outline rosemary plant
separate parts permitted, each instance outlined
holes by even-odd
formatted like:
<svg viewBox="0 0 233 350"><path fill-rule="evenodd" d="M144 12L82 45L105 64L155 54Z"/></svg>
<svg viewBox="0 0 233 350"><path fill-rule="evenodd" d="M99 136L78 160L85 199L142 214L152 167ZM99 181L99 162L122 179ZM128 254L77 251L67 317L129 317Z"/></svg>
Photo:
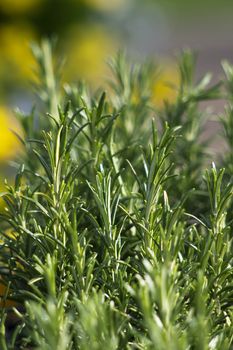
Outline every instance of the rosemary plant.
<svg viewBox="0 0 233 350"><path fill-rule="evenodd" d="M212 154L212 168L206 160L206 144L199 141L206 112L200 109L199 102L221 97L220 84L209 87L210 78L208 74L196 84L194 75L195 61L191 52L184 52L179 60L180 84L175 103L166 102L162 111L156 109L151 102L151 91L157 70L152 64L130 65L122 53L111 61L112 79L103 92L91 93L84 84L61 87L55 73L51 48L45 40L41 46L33 48L38 60L39 94L42 102L28 115L18 114L25 132L25 153L19 164L14 184L6 184L6 191L1 194L6 204L1 216L0 277L5 291L1 298L0 348L4 350L23 349L54 350L122 350L127 349L190 350L228 350L233 348L233 308L232 201L233 196L232 173L232 99L233 69L230 64L224 62L228 106L223 121L227 141L230 147L221 162Z"/></svg>

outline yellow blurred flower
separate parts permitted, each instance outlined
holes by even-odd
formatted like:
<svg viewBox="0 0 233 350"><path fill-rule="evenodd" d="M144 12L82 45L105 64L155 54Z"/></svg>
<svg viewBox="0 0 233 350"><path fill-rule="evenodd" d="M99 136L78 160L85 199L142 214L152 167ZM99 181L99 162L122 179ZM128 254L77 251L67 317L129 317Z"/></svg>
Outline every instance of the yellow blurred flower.
<svg viewBox="0 0 233 350"><path fill-rule="evenodd" d="M167 64L162 66L160 73L153 87L152 92L152 101L155 105L157 107L162 107L164 103L164 101L174 102L177 96L177 88L179 84L179 76L177 68L171 64Z"/></svg>
<svg viewBox="0 0 233 350"><path fill-rule="evenodd" d="M24 13L29 11L34 10L38 7L37 6L41 4L43 0L1 0L0 3L0 9L6 13L9 14L19 14Z"/></svg>
<svg viewBox="0 0 233 350"><path fill-rule="evenodd" d="M30 48L29 44L35 40L35 34L30 26L24 25L2 25L0 28L0 56L1 74L14 75L14 80L18 78L27 80L33 78L34 74L32 70L35 64L35 61Z"/></svg>
<svg viewBox="0 0 233 350"><path fill-rule="evenodd" d="M4 162L7 160L12 158L22 150L22 145L16 136L12 131L13 131L21 136L22 136L22 129L21 129L19 124L12 114L6 107L2 106L0 106L0 140L1 144L0 151L0 163Z"/></svg>
<svg viewBox="0 0 233 350"><path fill-rule="evenodd" d="M16 235L13 231L12 229L7 229L5 232L6 235L11 238L15 240L16 239ZM0 238L0 244L3 244L4 242L4 240Z"/></svg>
<svg viewBox="0 0 233 350"><path fill-rule="evenodd" d="M67 52L67 63L65 66L64 79L67 81L71 81L78 78L84 79L92 83L94 83L103 78L106 71L106 59L113 51L114 47L114 43L106 33L106 28L105 31L102 27L96 26L91 27L89 26L86 28L75 28L68 35L69 40L68 47L65 51Z"/></svg>

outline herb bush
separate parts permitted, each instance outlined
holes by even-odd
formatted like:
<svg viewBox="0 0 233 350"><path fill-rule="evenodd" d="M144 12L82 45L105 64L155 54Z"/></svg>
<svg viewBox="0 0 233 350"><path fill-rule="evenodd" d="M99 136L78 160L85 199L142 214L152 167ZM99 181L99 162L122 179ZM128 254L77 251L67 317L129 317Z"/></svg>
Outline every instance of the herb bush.
<svg viewBox="0 0 233 350"><path fill-rule="evenodd" d="M26 150L19 166L14 185L6 185L6 191L2 195L7 206L1 216L1 281L4 292L1 303L0 349L80 350L147 349L198 349L231 349L233 342L233 277L232 233L233 115L233 66L224 61L225 81L210 87L210 75L205 75L199 82L195 82L195 58L189 51L183 52L179 60L180 83L174 103L165 102L163 110L157 110L150 102L151 89L157 70L151 63L129 65L122 53L110 62L112 73L110 82L105 87L107 94L101 90L91 94L83 83L61 88L57 66L52 57L50 45L45 40L40 47L33 47L38 61L38 80L37 91L43 103L29 115L18 114L26 136L22 141ZM209 153L208 142L200 140L205 121L211 114L199 106L200 102L224 97L226 104L225 113L220 117L223 138L229 147L219 156Z"/></svg>

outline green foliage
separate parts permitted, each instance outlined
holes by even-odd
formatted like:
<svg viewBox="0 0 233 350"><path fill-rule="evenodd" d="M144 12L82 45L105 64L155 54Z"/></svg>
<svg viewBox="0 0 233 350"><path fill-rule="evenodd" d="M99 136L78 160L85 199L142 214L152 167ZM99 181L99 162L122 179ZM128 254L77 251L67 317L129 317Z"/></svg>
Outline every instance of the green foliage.
<svg viewBox="0 0 233 350"><path fill-rule="evenodd" d="M9 310L1 308L0 349L74 350L145 349L194 350L233 349L233 293L232 218L233 193L232 176L232 66L224 62L228 107L222 120L229 148L221 161L225 170L214 164L220 161L212 155L212 168L206 171L206 145L198 141L206 112L200 109L199 102L220 97L220 84L209 87L210 78L208 74L196 84L194 75L195 61L191 52L183 52L179 63L180 85L176 102L166 102L163 109L155 113L150 101L151 87L156 75L151 64L129 66L124 55L120 54L111 63L114 78L105 92L91 94L84 85L60 87L54 73L50 46L45 42L34 50L39 60L40 92L44 106L40 112L35 110L28 116L20 116L27 138L24 142L26 150L13 186L7 185L3 197L6 203L6 210L1 216L1 240L0 272L3 283L8 286L4 299L16 301L13 312L17 318L13 329L9 330Z"/></svg>

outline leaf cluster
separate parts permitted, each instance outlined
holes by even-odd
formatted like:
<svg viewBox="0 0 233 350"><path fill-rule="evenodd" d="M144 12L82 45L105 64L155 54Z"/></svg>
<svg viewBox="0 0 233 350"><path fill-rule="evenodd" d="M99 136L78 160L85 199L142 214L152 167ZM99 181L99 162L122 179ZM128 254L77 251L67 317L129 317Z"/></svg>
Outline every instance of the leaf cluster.
<svg viewBox="0 0 233 350"><path fill-rule="evenodd" d="M180 83L176 102L166 102L162 111L156 111L150 100L153 77L151 64L129 65L123 54L119 54L111 63L113 74L107 92L90 93L83 84L58 90L49 45L45 41L41 48L36 48L40 67L40 94L42 90L47 113L43 110L20 116L27 138L23 140L26 150L13 185L8 185L2 195L7 206L1 216L0 274L2 283L7 287L3 301L12 300L15 324L9 323L9 312L6 307L1 309L0 349L76 350L159 349L184 350L231 349L233 345L233 309L232 200L233 196L232 175L232 147L219 162L220 169L214 164L206 171L205 144L197 141L203 128L202 117L206 113L200 110L199 103L226 94L228 105L223 121L226 141L232 146L232 94L233 70L230 64L224 63L226 78L224 93L218 84L209 88L210 75L204 76L200 82L195 82L193 54L184 51L179 61Z"/></svg>

